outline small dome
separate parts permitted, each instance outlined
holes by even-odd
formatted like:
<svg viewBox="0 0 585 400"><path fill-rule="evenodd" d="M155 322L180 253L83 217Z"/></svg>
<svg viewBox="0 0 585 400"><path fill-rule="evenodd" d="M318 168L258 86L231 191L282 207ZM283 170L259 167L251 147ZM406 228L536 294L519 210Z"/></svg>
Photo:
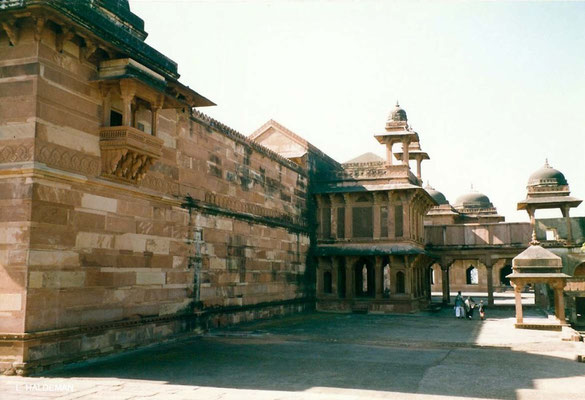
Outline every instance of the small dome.
<svg viewBox="0 0 585 400"><path fill-rule="evenodd" d="M456 199L455 205L456 207L465 208L494 208L491 202L487 196L483 194L476 191L471 192L460 196Z"/></svg>
<svg viewBox="0 0 585 400"><path fill-rule="evenodd" d="M401 122L406 122L407 120L407 115L405 110L401 108L398 102L397 102L395 107L391 112L388 118L388 121Z"/></svg>
<svg viewBox="0 0 585 400"><path fill-rule="evenodd" d="M436 190L428 184L425 188L425 189L434 200L440 205L450 204L449 203L445 196L440 192Z"/></svg>
<svg viewBox="0 0 585 400"><path fill-rule="evenodd" d="M559 186L563 186L568 185L567 181L563 174L559 171L553 168L548 164L548 160L546 160L545 165L536 171L529 177L528 186L546 185Z"/></svg>

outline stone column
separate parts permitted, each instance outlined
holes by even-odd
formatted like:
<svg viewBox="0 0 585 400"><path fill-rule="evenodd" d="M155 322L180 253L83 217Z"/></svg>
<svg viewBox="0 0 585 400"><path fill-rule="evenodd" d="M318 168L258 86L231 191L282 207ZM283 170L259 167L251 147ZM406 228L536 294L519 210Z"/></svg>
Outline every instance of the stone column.
<svg viewBox="0 0 585 400"><path fill-rule="evenodd" d="M486 257L484 261L485 267L486 265L487 283L488 303L489 307L494 305L494 298L493 291L494 293L493 282L493 262L491 258L490 257Z"/></svg>
<svg viewBox="0 0 585 400"><path fill-rule="evenodd" d="M383 269L382 260L383 262L382 256L375 256L375 297L377 299L382 299L383 295Z"/></svg>
<svg viewBox="0 0 585 400"><path fill-rule="evenodd" d="M568 244L573 242L573 237L572 226L570 218L570 207L568 206L563 206L561 210L562 210L563 217L565 218L567 226L567 230L568 234L567 240Z"/></svg>
<svg viewBox="0 0 585 400"><path fill-rule="evenodd" d="M339 258L335 256L333 256L332 258L331 256L331 260L332 288L332 294L335 298L339 298L338 281Z"/></svg>
<svg viewBox="0 0 585 400"><path fill-rule="evenodd" d="M407 165L409 165L409 145L410 141L409 139L405 139L402 141L403 153L403 157L402 164Z"/></svg>
<svg viewBox="0 0 585 400"><path fill-rule="evenodd" d="M418 155L416 156L417 168L417 177L420 181L422 173L421 170L422 159L422 155Z"/></svg>
<svg viewBox="0 0 585 400"><path fill-rule="evenodd" d="M387 161L389 165L393 165L393 159L392 148L393 144L391 141L390 143L386 143L386 153Z"/></svg>
<svg viewBox="0 0 585 400"><path fill-rule="evenodd" d="M346 272L346 299L353 299L355 294L355 290L353 268L353 257L346 257L346 266L345 264Z"/></svg>
<svg viewBox="0 0 585 400"><path fill-rule="evenodd" d="M405 274L405 294L408 294L412 299L413 287L413 271L410 264L409 256L405 254L404 258Z"/></svg>
<svg viewBox="0 0 585 400"><path fill-rule="evenodd" d="M402 201L403 209L403 237L406 238L412 238L412 230L411 217L410 219L411 213L411 200L410 196L406 198L405 198L403 202Z"/></svg>
<svg viewBox="0 0 585 400"><path fill-rule="evenodd" d="M337 211L338 205L335 201L335 195L333 194L329 194L330 206L331 213L330 231L331 231L330 235L332 239L337 239Z"/></svg>
<svg viewBox="0 0 585 400"><path fill-rule="evenodd" d="M123 108L123 117L122 126L132 126L132 112L133 114L132 105L135 94L135 84L128 80L121 80L120 83L120 95L122 102Z"/></svg>
<svg viewBox="0 0 585 400"><path fill-rule="evenodd" d="M531 227L532 230L531 243L537 241L536 236L535 214L535 210L531 207L527 207L527 213L529 214Z"/></svg>
<svg viewBox="0 0 585 400"><path fill-rule="evenodd" d="M111 88L102 86L101 90L102 98L102 126L106 127L111 125Z"/></svg>
<svg viewBox="0 0 585 400"><path fill-rule="evenodd" d="M380 199L378 195L374 193L373 196L374 203L373 208L373 239L380 239L381 235L381 226L380 213L381 203Z"/></svg>
<svg viewBox="0 0 585 400"><path fill-rule="evenodd" d="M349 193L344 193L343 196L344 196L345 206L345 238L350 240L353 236L352 215L353 212L352 207L351 198Z"/></svg>
<svg viewBox="0 0 585 400"><path fill-rule="evenodd" d="M442 284L443 300L443 304L449 304L450 302L450 292L449 271L450 265L443 261L440 265L442 272Z"/></svg>
<svg viewBox="0 0 585 400"><path fill-rule="evenodd" d="M152 107L151 110L151 114L152 119L151 124L151 135L156 136L158 131L158 114L161 108L157 107Z"/></svg>
<svg viewBox="0 0 585 400"><path fill-rule="evenodd" d="M516 282L512 282L513 286L514 286L515 298L516 319L516 323L518 324L522 324L523 322L523 316L522 301L521 294L523 286L523 284L517 284Z"/></svg>
<svg viewBox="0 0 585 400"><path fill-rule="evenodd" d="M321 257L317 257L317 263L316 284L316 293L317 297L321 297L323 294L323 267L322 262L323 264L323 260Z"/></svg>
<svg viewBox="0 0 585 400"><path fill-rule="evenodd" d="M553 286L555 295L555 315L561 324L566 324L565 315L564 296L563 292L564 286L563 282L556 282L551 286Z"/></svg>

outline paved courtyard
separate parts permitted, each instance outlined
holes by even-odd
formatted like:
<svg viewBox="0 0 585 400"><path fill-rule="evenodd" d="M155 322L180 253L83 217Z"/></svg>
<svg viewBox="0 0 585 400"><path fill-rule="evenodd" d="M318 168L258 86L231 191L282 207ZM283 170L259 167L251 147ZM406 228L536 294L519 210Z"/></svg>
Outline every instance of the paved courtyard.
<svg viewBox="0 0 585 400"><path fill-rule="evenodd" d="M353 315L313 313L241 325L233 328L215 330L205 335L74 366L37 377L0 377L0 396L3 400L22 399L241 399L447 399L453 398L506 399L585 399L585 364L576 362L575 355L585 353L584 343L561 342L559 332L522 330L513 329L513 311L509 309L491 309L486 321L455 320L450 310L445 309L435 314L399 315ZM526 310L529 317L543 318L534 311Z"/></svg>

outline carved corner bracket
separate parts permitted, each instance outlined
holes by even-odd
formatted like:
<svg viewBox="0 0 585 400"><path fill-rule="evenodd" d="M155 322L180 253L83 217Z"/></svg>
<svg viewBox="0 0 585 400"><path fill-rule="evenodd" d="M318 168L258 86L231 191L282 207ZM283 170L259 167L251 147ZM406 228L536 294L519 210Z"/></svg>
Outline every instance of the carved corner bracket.
<svg viewBox="0 0 585 400"><path fill-rule="evenodd" d="M102 175L113 179L131 183L139 183L145 176L151 166L161 157L163 142L162 140L129 126L118 126L116 127L105 127L100 129L100 145L102 157Z"/></svg>

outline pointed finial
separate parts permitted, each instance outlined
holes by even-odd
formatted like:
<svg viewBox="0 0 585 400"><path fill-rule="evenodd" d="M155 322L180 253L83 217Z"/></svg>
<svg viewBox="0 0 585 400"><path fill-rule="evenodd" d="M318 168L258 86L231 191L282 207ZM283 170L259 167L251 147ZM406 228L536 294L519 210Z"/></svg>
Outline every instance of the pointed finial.
<svg viewBox="0 0 585 400"><path fill-rule="evenodd" d="M471 187L470 188L472 192L474 190L474 186L472 182L471 184Z"/></svg>
<svg viewBox="0 0 585 400"><path fill-rule="evenodd" d="M396 107L400 107L399 102L397 99L396 103Z"/></svg>
<svg viewBox="0 0 585 400"><path fill-rule="evenodd" d="M545 163L544 167L547 168L551 168L548 161L548 158L545 158Z"/></svg>

